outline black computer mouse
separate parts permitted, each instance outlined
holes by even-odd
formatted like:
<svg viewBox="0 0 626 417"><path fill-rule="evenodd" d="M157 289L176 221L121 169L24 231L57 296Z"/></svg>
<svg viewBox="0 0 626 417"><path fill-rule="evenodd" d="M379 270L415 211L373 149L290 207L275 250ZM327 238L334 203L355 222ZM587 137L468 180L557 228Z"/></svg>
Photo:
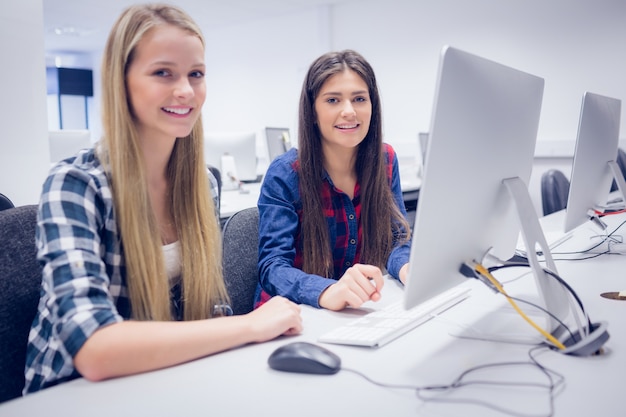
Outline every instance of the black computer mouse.
<svg viewBox="0 0 626 417"><path fill-rule="evenodd" d="M268 364L272 369L289 372L316 374L335 374L341 369L341 359L334 353L318 345L306 342L293 342L277 348L268 359Z"/></svg>

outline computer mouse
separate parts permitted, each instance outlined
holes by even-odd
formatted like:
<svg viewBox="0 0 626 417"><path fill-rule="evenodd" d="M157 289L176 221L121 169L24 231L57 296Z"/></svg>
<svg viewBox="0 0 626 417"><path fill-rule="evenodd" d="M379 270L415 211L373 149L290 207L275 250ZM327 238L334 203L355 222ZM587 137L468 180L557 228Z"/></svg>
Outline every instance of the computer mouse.
<svg viewBox="0 0 626 417"><path fill-rule="evenodd" d="M288 372L316 374L335 374L341 369L341 360L339 356L332 352L318 345L306 342L293 342L277 348L268 359L269 366L273 369Z"/></svg>

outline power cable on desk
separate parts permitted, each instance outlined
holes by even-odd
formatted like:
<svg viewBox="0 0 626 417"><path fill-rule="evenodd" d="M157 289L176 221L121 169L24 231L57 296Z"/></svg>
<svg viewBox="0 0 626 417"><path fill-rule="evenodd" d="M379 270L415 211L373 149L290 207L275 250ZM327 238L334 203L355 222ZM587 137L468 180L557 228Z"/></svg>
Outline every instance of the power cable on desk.
<svg viewBox="0 0 626 417"><path fill-rule="evenodd" d="M537 350L547 350L547 346L535 346L527 352L531 361L521 362L507 362L491 363L472 367L461 373L451 384L427 386L418 386L384 383L374 380L358 370L342 367L342 370L357 374L371 383L385 388L414 390L418 398L425 402L455 403L472 404L484 407L516 417L543 417L545 415L528 414L505 408L489 402L468 398L438 398L434 396L424 396L423 392L446 393L464 387L472 385L489 385L515 387L535 388L546 389L548 394L549 411L545 416L550 417L554 415L554 399L557 389L563 385L565 379L563 375L540 364L534 355ZM469 375L482 369L501 367L510 367L513 366L531 366L541 371L547 379L547 384L524 382L479 380L469 381L463 380Z"/></svg>
<svg viewBox="0 0 626 417"><path fill-rule="evenodd" d="M558 258L553 260L558 261L581 261L595 258L603 255L612 254L622 254L620 253L614 253L610 250L612 245L623 243L623 239L617 239L614 235L620 228L626 224L626 220L622 221L616 228L605 236L603 238L600 242L584 250L568 252L564 252L550 251L554 258L555 255L571 255L586 254L595 249L601 246L605 243L607 243L607 248L605 251L598 253L593 253L592 255L582 258ZM517 259L526 257L519 254L516 254ZM540 256L543 254L539 253L537 254ZM544 262L541 259L540 262Z"/></svg>
<svg viewBox="0 0 626 417"><path fill-rule="evenodd" d="M579 297L570 285L554 272L544 267L543 271L546 275L556 280L569 294L568 300L571 304L573 299L577 302L578 314L572 306L573 316L577 323L577 331L573 333L559 319L562 328L557 328L553 334L548 332L537 325L515 304L513 300L504 290L501 284L493 277L492 272L500 269L514 267L522 267L529 268L529 264L521 263L508 263L488 268L474 261L470 263L464 263L460 269L461 273L470 278L475 278L486 284L493 290L504 295L515 309L528 323L542 334L550 344L556 347L563 353L578 356L587 356L600 354L604 352L603 345L609 339L609 334L606 329L606 322L592 323ZM562 341L558 339L562 330L568 331L570 337ZM587 321L583 324L579 319L579 312Z"/></svg>

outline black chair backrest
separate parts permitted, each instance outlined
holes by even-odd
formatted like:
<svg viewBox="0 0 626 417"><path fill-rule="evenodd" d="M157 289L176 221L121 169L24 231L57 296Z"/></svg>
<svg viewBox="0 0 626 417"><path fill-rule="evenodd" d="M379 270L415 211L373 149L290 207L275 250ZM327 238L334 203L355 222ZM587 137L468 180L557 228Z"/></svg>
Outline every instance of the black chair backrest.
<svg viewBox="0 0 626 417"><path fill-rule="evenodd" d="M6 196L4 194L0 193L0 211L15 207L14 206L14 205L10 199Z"/></svg>
<svg viewBox="0 0 626 417"><path fill-rule="evenodd" d="M36 259L35 232L37 209L37 205L25 205L0 212L0 403L20 396L25 383L24 372L27 342L31 325L37 310L41 287L42 269Z"/></svg>
<svg viewBox="0 0 626 417"><path fill-rule="evenodd" d="M218 187L218 211L221 205L221 192L222 184L221 173L219 169L213 166L209 165L207 165L207 166L209 170L213 175L216 179Z"/></svg>
<svg viewBox="0 0 626 417"><path fill-rule="evenodd" d="M569 191L569 181L563 172L557 169L550 169L542 174L541 181L541 190L543 215L547 215L566 208Z"/></svg>
<svg viewBox="0 0 626 417"><path fill-rule="evenodd" d="M257 207L251 207L235 213L225 223L222 231L223 247L223 270L226 287L231 300L231 305L234 314L245 314L253 310L254 296L258 281L258 226L259 216Z"/></svg>
<svg viewBox="0 0 626 417"><path fill-rule="evenodd" d="M620 168L622 174L626 179L626 151L625 151L620 148L618 148L618 153L617 157L616 162ZM612 192L617 190L618 188L617 184L615 180L613 180L612 185L610 191Z"/></svg>

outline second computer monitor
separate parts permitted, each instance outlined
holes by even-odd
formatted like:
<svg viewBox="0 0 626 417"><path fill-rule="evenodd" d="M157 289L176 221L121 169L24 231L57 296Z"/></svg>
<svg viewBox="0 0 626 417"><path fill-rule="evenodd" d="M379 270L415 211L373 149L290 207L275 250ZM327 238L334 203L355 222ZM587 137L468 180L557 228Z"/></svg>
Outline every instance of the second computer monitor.
<svg viewBox="0 0 626 417"><path fill-rule="evenodd" d="M269 162L273 161L276 157L284 153L291 148L291 143L289 130L288 128L270 127L266 127L265 131L267 143L269 159Z"/></svg>
<svg viewBox="0 0 626 417"><path fill-rule="evenodd" d="M576 146L570 179L570 187L566 209L564 231L568 232L591 219L589 211L597 207L606 206L612 181L615 176L608 162L616 160L618 153L621 110L621 100L592 93L586 92L583 97L581 108ZM619 172L620 176L623 183L623 175ZM616 178L618 185L621 179Z"/></svg>
<svg viewBox="0 0 626 417"><path fill-rule="evenodd" d="M64 159L75 155L81 149L92 147L91 135L89 130L53 130L48 132L50 151L50 162L53 164Z"/></svg>
<svg viewBox="0 0 626 417"><path fill-rule="evenodd" d="M204 134L204 146L205 162L215 167L219 168L223 177L236 174L237 180L242 181L255 181L257 177L256 132L208 132ZM236 172L225 172L227 169L221 165L224 160L223 156L232 157Z"/></svg>
<svg viewBox="0 0 626 417"><path fill-rule="evenodd" d="M527 184L531 172L544 86L543 79L451 47L445 47L441 57L422 186L420 190L416 219L413 232L408 282L405 291L405 305L410 308L460 283L465 279L458 271L463 263L474 260L480 261L488 252L504 259L513 255L520 228L511 196L503 183L504 179L518 177Z"/></svg>

